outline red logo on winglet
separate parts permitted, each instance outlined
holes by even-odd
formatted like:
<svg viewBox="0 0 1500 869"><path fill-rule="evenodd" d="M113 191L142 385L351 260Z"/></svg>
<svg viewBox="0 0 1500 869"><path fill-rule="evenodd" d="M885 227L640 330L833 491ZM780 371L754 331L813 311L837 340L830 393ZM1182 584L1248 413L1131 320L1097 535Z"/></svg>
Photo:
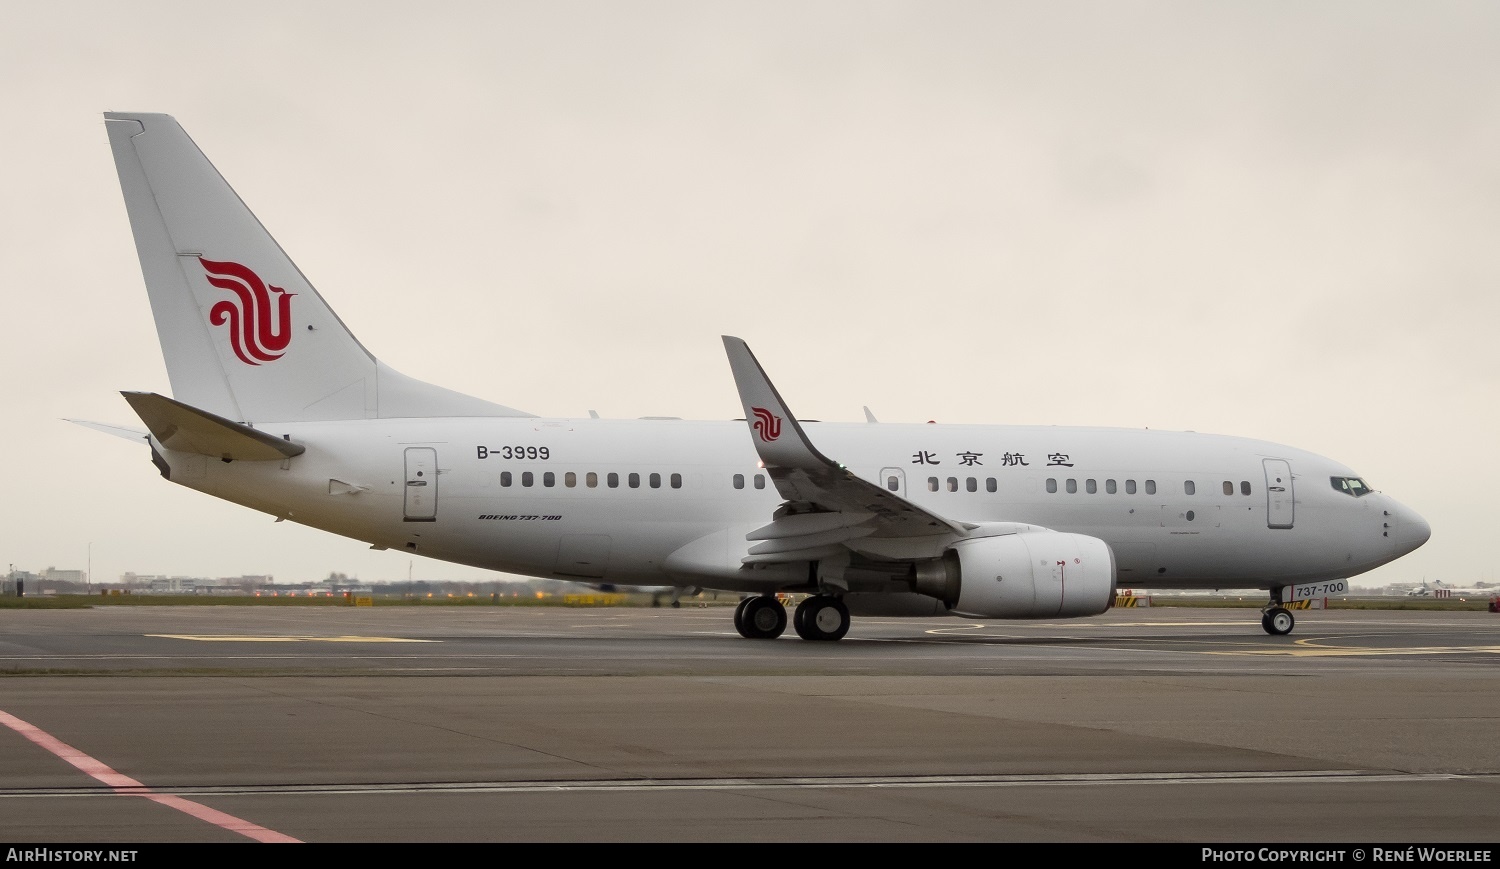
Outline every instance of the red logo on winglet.
<svg viewBox="0 0 1500 869"><path fill-rule="evenodd" d="M750 408L756 418L752 426L764 442L775 441L780 435L781 431L782 419L764 408L758 407Z"/></svg>
<svg viewBox="0 0 1500 869"><path fill-rule="evenodd" d="M254 271L238 263L212 261L199 257L200 263L207 273L209 283L215 287L235 293L236 299L219 301L210 308L209 319L214 326L228 325L233 352L244 364L255 365L273 361L281 357L290 342L291 334L290 306L293 295L278 287L266 285Z"/></svg>

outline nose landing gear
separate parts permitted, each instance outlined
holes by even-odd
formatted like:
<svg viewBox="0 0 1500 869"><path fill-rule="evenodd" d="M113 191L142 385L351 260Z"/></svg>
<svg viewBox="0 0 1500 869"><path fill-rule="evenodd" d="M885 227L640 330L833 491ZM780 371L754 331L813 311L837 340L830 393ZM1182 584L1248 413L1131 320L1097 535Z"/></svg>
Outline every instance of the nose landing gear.
<svg viewBox="0 0 1500 869"><path fill-rule="evenodd" d="M1264 611L1262 619L1262 627L1269 634L1278 636L1289 634L1294 626L1295 620L1291 612L1279 606L1271 606Z"/></svg>
<svg viewBox="0 0 1500 869"><path fill-rule="evenodd" d="M1261 624L1266 633L1275 636L1280 636L1288 634L1292 631L1295 624L1295 619L1291 612L1282 606L1282 587L1272 588L1270 602L1262 611L1262 617Z"/></svg>

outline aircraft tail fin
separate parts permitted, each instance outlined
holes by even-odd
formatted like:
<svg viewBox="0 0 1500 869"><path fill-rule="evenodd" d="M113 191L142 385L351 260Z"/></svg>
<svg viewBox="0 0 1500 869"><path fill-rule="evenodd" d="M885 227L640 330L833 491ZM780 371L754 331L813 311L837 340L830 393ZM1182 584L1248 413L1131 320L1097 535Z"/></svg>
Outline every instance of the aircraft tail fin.
<svg viewBox="0 0 1500 869"><path fill-rule="evenodd" d="M532 415L410 378L384 365L361 345L171 115L135 113L105 113L106 125L174 396L180 402L229 421L301 421L444 416L528 416Z"/></svg>

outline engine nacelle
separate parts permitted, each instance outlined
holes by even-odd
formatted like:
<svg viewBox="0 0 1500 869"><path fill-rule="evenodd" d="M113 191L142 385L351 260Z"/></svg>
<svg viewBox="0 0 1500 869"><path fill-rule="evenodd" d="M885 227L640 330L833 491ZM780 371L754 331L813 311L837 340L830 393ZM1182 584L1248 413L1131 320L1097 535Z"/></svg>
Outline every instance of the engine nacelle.
<svg viewBox="0 0 1500 869"><path fill-rule="evenodd" d="M958 593L950 612L959 615L987 618L1050 618L1100 615L1111 606L1116 590L1116 567L1112 550L1103 540L1083 535L1058 532L1032 532L962 541L950 551L957 555Z"/></svg>

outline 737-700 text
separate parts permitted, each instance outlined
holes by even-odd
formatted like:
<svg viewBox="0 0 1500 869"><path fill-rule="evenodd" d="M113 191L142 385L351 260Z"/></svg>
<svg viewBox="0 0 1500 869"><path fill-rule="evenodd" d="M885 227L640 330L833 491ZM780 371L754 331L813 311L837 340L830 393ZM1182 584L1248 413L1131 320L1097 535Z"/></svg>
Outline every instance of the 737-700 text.
<svg viewBox="0 0 1500 869"><path fill-rule="evenodd" d="M1292 586L1287 589L1288 595L1283 599L1290 601L1319 598L1335 595L1347 594L1349 588L1347 580L1333 580L1321 582L1308 583Z"/></svg>

